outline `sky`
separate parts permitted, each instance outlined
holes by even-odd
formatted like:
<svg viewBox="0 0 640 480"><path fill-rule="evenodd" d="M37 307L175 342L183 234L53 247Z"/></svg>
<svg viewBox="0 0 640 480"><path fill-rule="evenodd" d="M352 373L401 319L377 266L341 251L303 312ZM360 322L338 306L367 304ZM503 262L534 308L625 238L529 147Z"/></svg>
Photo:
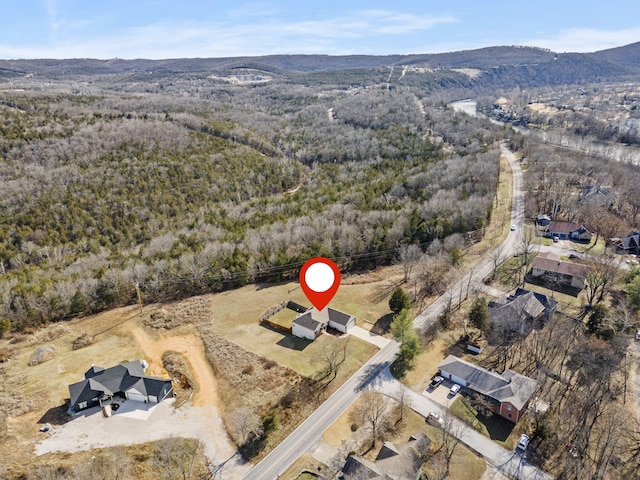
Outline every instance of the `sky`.
<svg viewBox="0 0 640 480"><path fill-rule="evenodd" d="M640 3L636 0L541 0L520 2L499 0L397 1L384 0L352 1L322 0L313 2L302 0L231 1L223 0L1 0L0 5L0 59L34 58L91 58L108 59L254 56L274 54L325 54L334 55L367 54L375 55L448 52L500 45L525 45L551 49L556 52L590 52L640 41Z"/></svg>

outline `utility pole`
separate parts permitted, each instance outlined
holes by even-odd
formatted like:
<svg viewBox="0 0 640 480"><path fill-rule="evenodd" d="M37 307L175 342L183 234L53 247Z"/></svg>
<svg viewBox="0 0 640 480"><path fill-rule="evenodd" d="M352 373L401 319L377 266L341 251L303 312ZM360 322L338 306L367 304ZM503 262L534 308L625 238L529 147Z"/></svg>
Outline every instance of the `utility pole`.
<svg viewBox="0 0 640 480"><path fill-rule="evenodd" d="M141 315L143 311L141 292L140 289L139 282L135 282L135 284L134 284L136 289L138 300L140 312Z"/></svg>

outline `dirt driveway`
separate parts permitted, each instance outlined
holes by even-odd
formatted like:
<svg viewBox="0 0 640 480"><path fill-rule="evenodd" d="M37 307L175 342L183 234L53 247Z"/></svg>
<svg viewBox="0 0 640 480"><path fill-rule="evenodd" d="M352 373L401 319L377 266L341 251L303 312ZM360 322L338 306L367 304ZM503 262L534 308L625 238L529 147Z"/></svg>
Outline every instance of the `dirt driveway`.
<svg viewBox="0 0 640 480"><path fill-rule="evenodd" d="M217 399L216 381L211 368L205 357L203 344L200 338L193 335L186 335L172 336L155 339L150 336L140 326L136 326L130 331L143 350L148 361L151 374L163 367L162 356L166 351L174 351L183 355L190 364L198 386L198 390L195 394L191 402L193 406L218 406Z"/></svg>

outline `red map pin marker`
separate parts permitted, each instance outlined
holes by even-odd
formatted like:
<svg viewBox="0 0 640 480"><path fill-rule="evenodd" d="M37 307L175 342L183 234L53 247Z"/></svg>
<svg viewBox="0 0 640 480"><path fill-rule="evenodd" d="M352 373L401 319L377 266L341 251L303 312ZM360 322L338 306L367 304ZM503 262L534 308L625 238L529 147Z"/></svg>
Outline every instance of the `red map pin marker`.
<svg viewBox="0 0 640 480"><path fill-rule="evenodd" d="M327 306L339 288L341 278L338 266L330 259L323 257L316 257L307 261L300 270L299 281L303 291L308 299L317 310L322 310Z"/></svg>

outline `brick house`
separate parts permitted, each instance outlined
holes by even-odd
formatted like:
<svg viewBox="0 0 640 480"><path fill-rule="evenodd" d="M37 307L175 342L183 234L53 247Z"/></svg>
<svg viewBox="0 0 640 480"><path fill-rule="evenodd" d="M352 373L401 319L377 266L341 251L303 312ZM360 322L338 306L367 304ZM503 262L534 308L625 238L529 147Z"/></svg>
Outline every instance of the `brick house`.
<svg viewBox="0 0 640 480"><path fill-rule="evenodd" d="M493 412L513 422L517 423L522 414L525 410L538 384L537 380L525 376L508 369L501 374L483 368L453 355L449 355L438 367L441 376L482 396L487 402Z"/></svg>

